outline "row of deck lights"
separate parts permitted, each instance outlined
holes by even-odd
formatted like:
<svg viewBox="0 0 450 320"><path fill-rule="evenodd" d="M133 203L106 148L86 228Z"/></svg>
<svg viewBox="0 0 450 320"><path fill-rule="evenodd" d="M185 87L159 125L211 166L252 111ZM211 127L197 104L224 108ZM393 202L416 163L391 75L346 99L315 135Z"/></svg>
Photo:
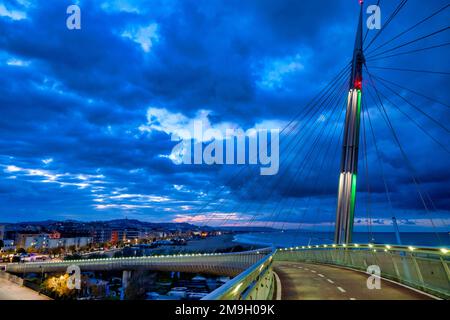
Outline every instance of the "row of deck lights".
<svg viewBox="0 0 450 320"><path fill-rule="evenodd" d="M148 258L170 258L183 257L206 256L216 256L221 254L219 253L206 253L200 254L189 254L167 255L150 256L138 257L124 257L116 258L94 259L88 259L64 261L68 263L79 262L102 261L108 261L129 259ZM303 249L309 249L314 248L310 245L306 246L285 248L281 248L280 251L296 250ZM445 248L441 248L440 251L444 254L448 254L449 250ZM331 244L331 247L335 248L339 246L347 247L347 244L338 245L334 244ZM386 244L384 251L386 252L393 248L391 246ZM320 246L316 245L313 247L318 248L322 247L326 248L330 245L325 244ZM408 250L413 251L417 249L409 245ZM57 262L48 261L43 264L59 263L61 262ZM358 244L348 245L350 246L357 247L361 246ZM368 244L369 249L375 246L372 244ZM34 263L42 264L42 262L36 262ZM374 252L377 252L377 249L373 249Z"/></svg>
<svg viewBox="0 0 450 320"><path fill-rule="evenodd" d="M314 248L326 248L330 246L334 248L339 247L344 247L342 248L350 247L348 248L355 247L357 248L361 246L358 244L349 244L351 245L344 244L340 245L334 244L329 245L325 244L323 245L315 245ZM295 247L285 248L281 248L280 251L289 251L303 249L311 249L314 247L310 245L306 246L304 246L298 247L300 246ZM449 250L445 248L440 248L440 252L444 254L448 254ZM392 249L392 245L385 245L384 251L387 252L391 249ZM368 247L373 249L374 252L377 252L377 249L375 249L373 244L368 244ZM408 246L408 250L412 252L416 250L416 248L411 246Z"/></svg>
<svg viewBox="0 0 450 320"><path fill-rule="evenodd" d="M42 264L49 264L65 262L64 263L85 262L110 261L119 260L132 259L153 258L171 258L184 257L205 256L214 256L221 255L221 253L200 253L196 254L189 254L167 255L146 256L138 257L124 257L110 258L86 259L70 260L54 262L55 261L33 262L31 263Z"/></svg>

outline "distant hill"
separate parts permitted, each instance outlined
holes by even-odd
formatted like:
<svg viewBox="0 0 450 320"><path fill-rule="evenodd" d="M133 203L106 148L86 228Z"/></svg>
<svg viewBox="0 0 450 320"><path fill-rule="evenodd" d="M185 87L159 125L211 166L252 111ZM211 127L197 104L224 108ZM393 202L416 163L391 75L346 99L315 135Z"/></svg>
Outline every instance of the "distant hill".
<svg viewBox="0 0 450 320"><path fill-rule="evenodd" d="M58 221L54 220L34 221L11 223L0 223L0 225L5 225L7 230L38 232L56 230L61 231L76 230L80 231L84 230L105 229L141 229L164 230L204 230L206 231L217 230L239 232L266 232L277 231L276 229L265 227L239 226L220 227L200 226L187 223L157 222L159 223L142 221L135 219L113 219L115 220L99 221L91 221L87 222L83 221L71 220Z"/></svg>
<svg viewBox="0 0 450 320"><path fill-rule="evenodd" d="M106 229L142 229L165 230L185 230L189 229L193 230L198 229L206 229L187 223L156 223L141 221L134 219L114 219L116 220L102 221L90 221L88 222L72 220L56 221L57 220L34 221L11 223L0 223L1 225L5 225L8 231L9 230L45 231L56 230L89 230L105 228Z"/></svg>

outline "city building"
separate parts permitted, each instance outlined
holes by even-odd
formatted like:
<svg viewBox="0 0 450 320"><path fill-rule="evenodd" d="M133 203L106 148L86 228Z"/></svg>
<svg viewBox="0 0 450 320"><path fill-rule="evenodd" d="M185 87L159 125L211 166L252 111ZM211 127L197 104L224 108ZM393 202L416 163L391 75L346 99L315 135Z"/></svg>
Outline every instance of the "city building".
<svg viewBox="0 0 450 320"><path fill-rule="evenodd" d="M15 250L16 248L14 241L15 240L8 240L4 239L3 242L3 247L0 248L1 251L3 252Z"/></svg>
<svg viewBox="0 0 450 320"><path fill-rule="evenodd" d="M73 246L77 248L83 247L93 243L92 237L81 235L77 236L68 234L64 235L58 232L56 233L42 233L36 234L18 233L16 237L16 246L22 248L27 249L31 248L38 249L67 248Z"/></svg>

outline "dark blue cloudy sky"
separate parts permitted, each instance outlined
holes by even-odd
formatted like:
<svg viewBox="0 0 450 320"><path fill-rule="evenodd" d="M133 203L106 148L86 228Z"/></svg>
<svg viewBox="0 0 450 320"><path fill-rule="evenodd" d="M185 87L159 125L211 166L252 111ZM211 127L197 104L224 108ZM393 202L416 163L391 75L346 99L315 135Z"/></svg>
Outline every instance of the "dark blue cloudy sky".
<svg viewBox="0 0 450 320"><path fill-rule="evenodd" d="M97 220L128 217L149 221L181 221L217 224L250 224L280 227L332 228L339 170L339 149L342 118L331 110L320 112L314 119L300 118L295 122L318 129L309 136L304 128L281 138L298 142L298 149L282 151L279 175L261 178L258 171L252 169L231 181L236 168L228 166L177 165L171 159L172 147L171 134L199 119L212 128L283 128L333 77L351 58L359 6L356 0L313 1L231 0L154 0L62 1L0 0L0 220L6 222L51 219ZM356 225L365 228L369 220L378 229L391 230L390 218L396 216L404 230L450 230L449 75L381 69L377 67L402 68L450 72L448 46L367 62L370 73L435 98L443 105L392 85L393 93L374 79L407 161L374 101L378 99L366 73L364 83L366 104L363 111L366 152L362 152L359 171ZM369 51L446 5L446 0L410 0L372 46ZM448 8L378 51L391 48L448 26L450 12ZM448 30L395 51L391 54L447 43L450 38ZM67 30L66 25L66 7L75 3L81 7L81 30ZM381 1L382 25L400 1ZM337 94L335 106L342 107L346 96ZM375 141L369 128L367 113L372 123ZM367 44L377 31L369 31Z"/></svg>

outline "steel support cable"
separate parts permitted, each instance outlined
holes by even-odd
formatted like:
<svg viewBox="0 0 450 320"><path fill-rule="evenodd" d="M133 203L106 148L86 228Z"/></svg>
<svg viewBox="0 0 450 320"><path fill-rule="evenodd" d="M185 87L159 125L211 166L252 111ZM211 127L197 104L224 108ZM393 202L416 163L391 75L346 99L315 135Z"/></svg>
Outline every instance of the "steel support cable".
<svg viewBox="0 0 450 320"><path fill-rule="evenodd" d="M250 169L250 176L251 174L251 169L252 169L249 165L245 165L239 169L226 183L222 185L213 197L213 199L215 199L224 191L226 186L230 184L234 180L239 177L241 177L242 174L245 169ZM311 108L315 106L316 105L311 102L313 102L319 97L319 101L323 97L318 95L312 99L306 106L307 114L311 109ZM326 91L331 88L330 85L334 85L334 80L336 80L336 76L332 81L329 82L325 88L324 87L320 93L321 95L323 91L327 92ZM197 214L200 214L205 211L207 207L211 205L212 201L208 201L198 212ZM285 130L294 120L291 120L284 128L281 132L284 132ZM342 71L345 71L345 69L338 73L338 74L339 79L342 75ZM242 183L245 183L245 179L242 179Z"/></svg>
<svg viewBox="0 0 450 320"><path fill-rule="evenodd" d="M341 78L342 80L342 76L345 76L346 72L348 72L351 65L350 62L344 66L332 80L328 82L324 88L311 100L311 102L316 99L322 97L324 93L337 83L338 80L339 82ZM295 119L296 119L301 115L302 111L299 111L294 117L283 129L280 133L282 133L290 124L294 123ZM307 108L310 103L309 103L304 107Z"/></svg>
<svg viewBox="0 0 450 320"><path fill-rule="evenodd" d="M321 137L323 134L323 129L321 133L320 132L320 137L318 136L313 142L311 147L301 163L297 168L292 179L290 179L289 189L289 193L295 182L299 176L305 169L309 160L314 152L319 142ZM273 211L272 209L272 214L271 218L273 219L273 217L276 213L280 204L284 199L280 199L280 200L276 205L275 209ZM332 119L334 114L337 109L334 107L332 114L330 114L329 118ZM338 95L335 100L332 104L334 105L336 101L337 101L341 98ZM328 125L328 121L325 126L322 128L324 129L329 126ZM344 89L342 93L345 93Z"/></svg>
<svg viewBox="0 0 450 320"><path fill-rule="evenodd" d="M320 112L328 106L329 102L328 100L330 99L332 95L336 95L337 93L336 89L341 85L340 83L336 83L336 85L332 91L330 89L330 91L325 99L321 104L319 108L311 115L309 120L311 119ZM297 148L302 140L309 136L306 135L308 134L303 134L296 142L293 149L295 152L295 148ZM307 127L307 131L305 132L309 133L309 131L312 135L314 131L317 127L318 122L316 122L316 125L312 127ZM255 184L259 181L256 179L252 181ZM341 81L343 85L347 80L348 79L344 79L344 81ZM223 223L228 222L228 219L225 219ZM291 161L295 160L296 159L291 157ZM308 121L304 123L306 127L306 124L310 122ZM288 158L291 154L293 153L288 153ZM299 154L295 153L294 152L296 158L297 155ZM241 205L238 202L237 206ZM278 175L279 177L282 175ZM230 217L232 214L231 212ZM261 187L261 185L258 186Z"/></svg>
<svg viewBox="0 0 450 320"><path fill-rule="evenodd" d="M401 52L390 55L378 57L370 58L366 59L366 62L382 60L383 59L395 57L408 54L424 51L428 50L435 49L443 47L450 45L450 42L445 42L447 43L444 43L427 47L408 51Z"/></svg>
<svg viewBox="0 0 450 320"><path fill-rule="evenodd" d="M309 206L310 196L307 203L306 208L301 211L301 215L299 220L300 222L297 228L297 240L300 236L301 232L305 223L303 220L309 209ZM335 148L333 158L334 160L337 156L338 152L342 147L341 144L343 137L344 131L344 127L342 127L341 131L337 138L337 140L335 144ZM298 198L293 201L289 211L291 214L294 209L294 208L298 201ZM333 161L331 161L330 160L328 169L331 169L333 166ZM340 165L337 164L336 173ZM346 104L345 102L343 109L344 110L345 110ZM330 177L332 174L330 170L330 172ZM326 190L324 186L323 191Z"/></svg>
<svg viewBox="0 0 450 320"><path fill-rule="evenodd" d="M386 177L385 176L383 164L380 150L379 150L377 141L373 127L370 115L369 107L368 106L366 102L366 104L367 108L366 113L371 134L375 149L379 167L385 191L387 202L388 200L388 208L390 212L391 217L395 217L396 219L395 214L393 208L389 189ZM370 98L374 99L372 95L370 93ZM366 99L363 96L364 100Z"/></svg>
<svg viewBox="0 0 450 320"><path fill-rule="evenodd" d="M382 55L396 50L406 46L425 39L433 36L443 32L447 31L450 27L446 27L438 30L426 35L420 37L415 39L399 45L389 49L387 49L379 53L371 55L370 54L366 57L368 60Z"/></svg>
<svg viewBox="0 0 450 320"><path fill-rule="evenodd" d="M294 207L298 201L298 198L295 198L291 199L291 204L289 210L287 210L288 214L292 214ZM339 124L339 120L342 115L344 110L345 110L345 105L344 103L344 107L341 111L339 115L339 117L335 123L335 128L337 128ZM304 217L307 210L302 210L302 211L299 222L300 221L303 221L302 220ZM324 159L326 159L326 158L328 154L329 147L328 146ZM311 194L307 201L309 207L309 201L311 197ZM308 173L308 177L310 176L311 170ZM311 163L316 163L316 161L312 161ZM333 138L334 136L334 132L333 135L330 137ZM300 222L299 227L302 225L301 224L301 223ZM305 169L302 169L302 173L303 175L303 170ZM320 173L323 170L319 170ZM330 164L332 163L330 160ZM318 181L316 180L315 180L316 182ZM346 92L345 90L344 93ZM331 139L331 141L330 144L332 141ZM298 228L298 229L299 230L300 228Z"/></svg>
<svg viewBox="0 0 450 320"><path fill-rule="evenodd" d="M325 97L324 101L330 97L331 92L335 92L333 91L337 88L337 84L343 79L347 79L345 78L344 78L350 70L350 65L347 65L346 69L344 69L342 73L340 73L339 77L338 77L321 97ZM301 123L298 120L291 129L290 133L294 132ZM306 116L309 112L313 110L311 107L306 114L303 116ZM316 106L324 102L320 102L321 98L317 103ZM303 127L305 127L307 123L306 121L304 124L303 122ZM313 114L313 115L317 113L317 112ZM282 146L281 144L280 149ZM310 119L312 118L311 116ZM297 132L299 131L298 129Z"/></svg>
<svg viewBox="0 0 450 320"><path fill-rule="evenodd" d="M399 106L392 101L392 100L388 98L380 92L380 95L396 109L401 113L414 124L426 135L437 144L445 151L450 154L450 150L438 140L426 131L424 127L419 123L402 110L401 110ZM448 132L449 132L445 127L443 128Z"/></svg>
<svg viewBox="0 0 450 320"><path fill-rule="evenodd" d="M331 88L335 86L337 81L339 81L349 70L349 63L344 68L340 70L334 78L330 81L327 84L306 106L304 109L307 114L322 100L323 96L329 92ZM198 214L204 213L214 200L225 190L226 186L231 184L231 182L237 178L241 178L241 184L245 183L245 178L242 178L242 174L245 169L250 169L251 172L252 167L247 164L241 168L224 184L223 184L212 198L212 200L210 200L198 210ZM302 113L301 111L281 130L280 135L284 132ZM291 132L294 130L291 128Z"/></svg>
<svg viewBox="0 0 450 320"><path fill-rule="evenodd" d="M329 145L328 144L327 150L324 156L322 161L326 160L331 149L332 143L336 132L339 125L339 121L337 121L335 126L333 135ZM323 183L319 191L319 187L318 183L320 179L317 177L315 181L315 187L321 196L325 195L326 187L326 183ZM312 227L309 231L310 239L316 239L314 235L316 228L316 224L312 223ZM308 203L304 211L305 213L309 211L311 207L312 194L310 194L308 198ZM343 147L340 144L340 139L335 143L335 155L334 160L336 157L337 151ZM338 120L340 120L345 113L346 107L346 102L341 110ZM316 209L316 215L318 219L321 215L321 208L319 205ZM328 170L332 168L333 161L328 161L328 168L322 172L328 172ZM322 167L318 172L319 175L322 171ZM331 171L329 176L332 176ZM338 138L340 138L339 134ZM335 171L338 172L338 170Z"/></svg>
<svg viewBox="0 0 450 320"><path fill-rule="evenodd" d="M340 70L336 76L312 99L310 101L305 107L306 113L309 113L310 110L315 107L317 102L320 102L324 93L328 92L335 84L335 82L342 78L342 77L348 69L350 65L346 65L342 70ZM230 184L234 179L241 176L242 171L251 168L249 165L245 165L228 180L220 189L216 194L216 197L224 190L226 185ZM281 130L280 135L301 115L301 111ZM208 202L205 206L204 207L208 206ZM319 99L316 103L317 97ZM199 210L202 211L202 209Z"/></svg>
<svg viewBox="0 0 450 320"><path fill-rule="evenodd" d="M310 127L307 129L307 133L302 135L301 139L298 140L296 145L294 147L294 152L296 147L298 146L303 147L300 144L300 142L311 136L312 137L315 132L315 131L319 126L317 125L321 122L316 121L314 125L315 126ZM264 201L260 203L260 208L257 210L260 210L262 205L271 198L272 195L274 191L274 188L270 189L269 190L269 194L265 199ZM334 98L326 103L323 104L323 108L324 110L331 104L336 97L338 93L339 92L335 92L334 94ZM283 181L283 179L288 172L289 171L286 171L281 174L279 174L275 183L278 183L278 181ZM288 168L289 168L292 162L300 155L302 154L298 153L294 153L294 157L291 156L291 159L287 166L284 166ZM258 213L259 212L257 212L251 220L255 220L254 219ZM341 84L343 85L348 81L345 81ZM293 154L291 153L287 155L289 156L288 157ZM320 109L319 108L318 112L322 110ZM236 207L232 210L235 211Z"/></svg>
<svg viewBox="0 0 450 320"><path fill-rule="evenodd" d="M288 199L283 198L279 203L280 205L277 206L273 211L272 216L276 216L276 220L272 218L274 222L279 220L281 224L281 229L283 230L284 229L286 225L286 220L282 217L286 217L292 213L294 204L295 204L297 199L292 197L286 198ZM308 180L311 175L312 171L313 170L309 170L305 175L305 179L307 179ZM317 185L318 181L317 180L313 180L314 184L312 189L314 190L317 189ZM322 170L324 162L322 160L322 164L320 165L321 169ZM286 203L282 206L280 204L284 202ZM266 221L266 225L267 225L269 221ZM293 205L289 206L289 204L290 203ZM317 159L317 155L315 158ZM303 176L304 172L302 172Z"/></svg>
<svg viewBox="0 0 450 320"><path fill-rule="evenodd" d="M256 210L256 214L254 214L252 218L246 225L250 225L255 219L257 217L258 213L261 210L261 206L262 207L266 204L269 199L271 199L271 194L270 196L266 197L260 204L258 209ZM254 204L253 203L249 203L251 204L248 204L246 210L245 208L244 212L248 210L248 206L249 207ZM266 223L264 227L269 227L267 223ZM272 194L275 189L271 189L272 192L270 193ZM317 138L316 136L316 140L317 142ZM311 154L310 151L309 154ZM305 162L305 161L306 160L302 161ZM331 114L330 117L332 116ZM320 136L322 135L321 133ZM274 210L273 213L275 212Z"/></svg>
<svg viewBox="0 0 450 320"><path fill-rule="evenodd" d="M409 69L401 68L385 67L381 67L371 66L372 70L373 69L392 70L397 71L414 72L419 73L440 74L445 75L450 75L450 72L443 72L431 70L425 70Z"/></svg>
<svg viewBox="0 0 450 320"><path fill-rule="evenodd" d="M364 65L369 76L371 85L375 92L379 102L379 106L376 102L376 105L387 124L402 155L407 166L411 172L413 182L415 185L419 194L422 203L427 213L430 214L430 212L422 193L420 186L420 182L416 176L415 171L399 140L395 130L390 120L381 98L378 90L376 87L372 77L366 65ZM430 221L434 230L436 230L436 228L432 217L429 217ZM435 231L440 243L442 242L438 233ZM428 199L431 200L431 198Z"/></svg>
<svg viewBox="0 0 450 320"><path fill-rule="evenodd" d="M380 35L389 25L401 10L407 2L409 0L402 0L397 7L393 12L386 22L385 22L383 26L376 34L372 39L368 45L364 48L364 51L367 51L374 42Z"/></svg>
<svg viewBox="0 0 450 320"><path fill-rule="evenodd" d="M338 136L338 141L336 142L335 157L340 147L340 141L343 134L343 130L340 131L342 131L339 137ZM311 197L310 198L309 196L308 201L307 209L303 209L302 211L302 215L301 216L300 221L302 221L306 213L309 209L309 204ZM292 211L298 199L294 199L294 200L290 209L288 212L292 213ZM298 227L297 229L298 231L298 236L300 235L300 231L302 228L304 223L301 222ZM333 162L330 162L330 169L332 166ZM346 104L344 102L344 109L342 110L345 110L345 106Z"/></svg>
<svg viewBox="0 0 450 320"><path fill-rule="evenodd" d="M312 114L311 114L309 119L304 124L307 129L306 130L307 134L310 130L312 134L317 126L318 125L311 127L306 125L310 123L308 122L315 117L317 114L327 107L328 101L334 93L335 96L336 94L336 89L339 87L340 83L335 83L335 85L333 89L329 92L325 98L321 103L318 109ZM302 140L303 139L307 137L308 136L304 133L296 143L293 148L294 151ZM292 153L288 153L288 158L290 154ZM348 79L344 79L345 82ZM343 81L340 82L344 83ZM256 183L255 180L254 183ZM292 161L292 156L291 159Z"/></svg>
<svg viewBox="0 0 450 320"><path fill-rule="evenodd" d="M228 215L224 221L222 221L221 225L223 225L227 224L230 218L233 213L238 211L241 212L241 209L239 209L240 203L239 203L231 210L228 211L231 211L230 215ZM254 204L253 202L248 202L247 204L247 208L244 209L243 212L248 212L249 210ZM268 197L264 198L267 200L271 198L269 195ZM223 210L221 211L227 212L228 210ZM253 215L252 220L256 218ZM271 194L273 191L272 189L272 191ZM244 204L245 206L245 203Z"/></svg>
<svg viewBox="0 0 450 320"><path fill-rule="evenodd" d="M307 112L308 113L312 110L317 106L317 104L323 105L323 100L321 103L322 98L325 96L325 100L330 96L330 92L334 92L334 90L338 88L339 80L343 83L348 80L346 78L342 78L342 76L347 74L349 70L349 66L346 66L333 80L328 83L325 89L321 91L321 96L317 95L313 100L318 100L315 98L319 97L319 101L315 102ZM206 209L212 205L214 205L213 201L209 200L207 204L202 207L202 212L197 213L199 214L206 211ZM206 227L213 219L211 214L201 226L202 227ZM242 179L242 185L247 181L244 179ZM226 199L221 199L219 203L224 201ZM226 215L226 219L229 219L229 215ZM217 192L216 196L221 193L222 192ZM223 192L224 187L220 190ZM229 182L233 181L229 178ZM325 95L322 94L325 90ZM242 171L243 167L240 171Z"/></svg>
<svg viewBox="0 0 450 320"><path fill-rule="evenodd" d="M393 93L404 101L418 112L427 118L439 127L448 133L450 133L450 130L442 124L442 123L425 112L417 106L413 104L408 100L397 92L382 82L379 82L379 83ZM378 78L374 76L372 76L376 79Z"/></svg>
<svg viewBox="0 0 450 320"><path fill-rule="evenodd" d="M308 181L311 174L313 170L313 166L317 161L319 156L322 155L322 160L318 172L323 174L323 168L329 152L330 146L335 135L336 129L339 125L339 121L345 109L342 109L333 120L332 113L329 117L334 123L334 130L332 126L326 135L325 139L330 140L328 144L326 144L327 147L325 153L321 153L319 152L313 161L309 161L311 164L310 169L304 179ZM294 186L294 182L301 176L298 170L291 181L292 181L290 188L289 194ZM314 185L313 189L316 189L317 184L319 179L314 180ZM308 162L305 161L306 165L302 168L301 172L302 176ZM318 140L315 146L314 152L321 141ZM341 95L338 101L343 96ZM339 111L339 108L334 110ZM289 214L293 213L291 211ZM284 223L282 227L284 227ZM338 106L339 104L335 105ZM281 209L280 212L281 215Z"/></svg>
<svg viewBox="0 0 450 320"><path fill-rule="evenodd" d="M385 82L415 94L416 95L424 98L430 101L432 101L447 107L450 108L450 105L437 100L436 99L425 95L419 92L408 88L402 85L400 85L390 80L385 79L377 75L373 75L375 74L371 75L378 80Z"/></svg>
<svg viewBox="0 0 450 320"><path fill-rule="evenodd" d="M320 122L316 121L313 127L313 130L310 130L309 135L304 134L303 136L305 139L313 136L315 129L319 127ZM266 201L270 199L273 193L274 189L272 187L269 194L261 204L260 202L260 206L257 211L262 210L261 209L263 205L264 205ZM290 171L286 171L282 173L284 174L279 175L277 181L283 181L284 176ZM329 105L333 105L333 101L337 96L338 92L336 92L333 99L328 102L327 106ZM297 158L291 158L291 163L284 167L290 168L290 164ZM304 156L302 163L304 163L305 160L308 155L309 151L308 151L306 155L302 155ZM255 218L258 213L259 212L256 212L252 220ZM345 81L342 84L343 87L345 85L347 81ZM274 213L274 211L272 211L272 216ZM298 143L299 144L301 140L299 140ZM300 165L299 168L301 167Z"/></svg>
<svg viewBox="0 0 450 320"><path fill-rule="evenodd" d="M342 143L344 135L344 126L342 126L342 127L335 143L335 147L332 160L333 159L339 159L338 153L341 151L342 147ZM329 163L328 172L328 176L332 177L334 173L337 177L339 177L338 176L339 168L339 162L333 163L331 160ZM326 230L329 234L333 234L334 232L334 224L330 222L329 227L329 231L327 228ZM336 213L335 209L337 206L337 197L334 197L334 202L333 206L334 210L334 218ZM334 237L332 236L328 238L324 239L332 242L334 241ZM323 195L326 195L326 190L324 186L323 191ZM339 184L338 183L338 179L339 178L336 178L335 185ZM345 111L346 104L344 105L344 109ZM319 209L319 213L320 215L320 211ZM300 225L299 228L300 230Z"/></svg>
<svg viewBox="0 0 450 320"><path fill-rule="evenodd" d="M371 194L370 183L369 170L367 146L365 117L364 114L366 107L364 99L361 108L362 118L363 146L363 154L365 174L366 178L367 196L366 213L368 228L368 233L370 237L369 240L369 244L373 239L372 226L371 213L370 208L371 210Z"/></svg>
<svg viewBox="0 0 450 320"><path fill-rule="evenodd" d="M392 126L384 106L379 98L382 107L380 107L375 98L371 94L371 97L374 103L391 132L398 147L405 161L410 172L411 177L416 188L420 199L425 210L428 215L428 219L429 219L437 238L440 243L442 244L441 238L436 230L436 226L435 225L432 216L431 218L431 213L422 194L422 191L420 187L420 182L415 175L415 171L410 162L409 159L403 149ZM428 200L432 204L433 208L435 208L434 204L431 198L430 198L428 194L424 189L424 193ZM377 90L372 86L376 92L378 98ZM392 203L390 206L392 207ZM370 121L370 115L369 118Z"/></svg>
<svg viewBox="0 0 450 320"><path fill-rule="evenodd" d="M403 31L398 34L389 40L385 42L369 52L368 51L368 55L370 55L376 51L383 47L402 36L415 28L424 22L432 18L446 9L450 6L449 4L448 4L443 7L439 9L429 16L416 23L410 27Z"/></svg>
<svg viewBox="0 0 450 320"><path fill-rule="evenodd" d="M338 142L336 145L336 149L335 152L334 157L337 158L338 152L342 150L342 143L344 140L345 129L345 125L342 127ZM338 205L338 198L336 195L334 202L334 208L335 208L334 212L334 216L336 216L336 209ZM334 232L335 224L330 224L330 229L329 231L332 235ZM339 172L339 169L340 163L338 163L336 172ZM334 235L333 235L330 240L333 241L334 241ZM346 102L344 106L345 108L347 102ZM337 183L335 184L338 184L338 180Z"/></svg>

